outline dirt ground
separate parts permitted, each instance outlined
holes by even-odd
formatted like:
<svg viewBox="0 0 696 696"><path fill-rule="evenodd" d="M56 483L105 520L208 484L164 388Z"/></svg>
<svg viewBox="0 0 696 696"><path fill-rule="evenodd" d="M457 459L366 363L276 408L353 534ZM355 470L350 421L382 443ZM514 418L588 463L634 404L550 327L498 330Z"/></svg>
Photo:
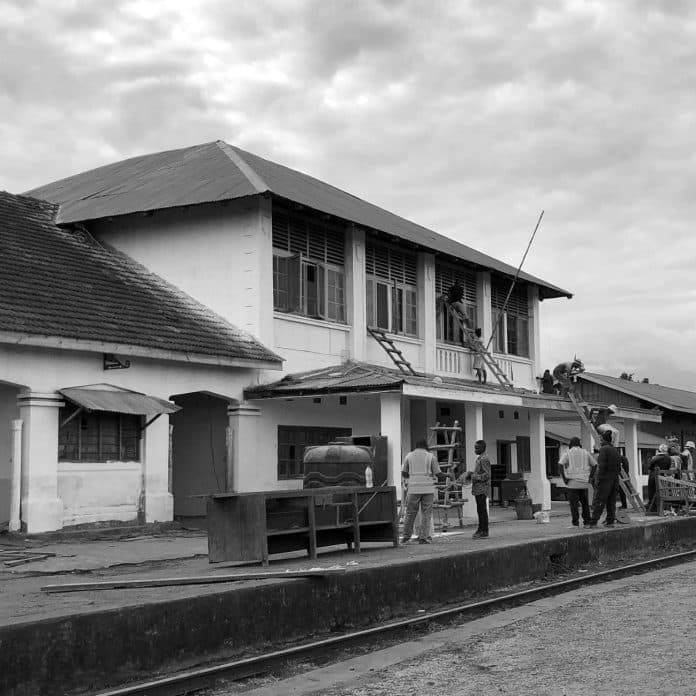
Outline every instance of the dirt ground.
<svg viewBox="0 0 696 696"><path fill-rule="evenodd" d="M498 694L546 696L684 695L696 693L696 662L691 658L696 636L696 599L694 588L695 562L601 585L596 585L496 615L490 619L429 635L426 639L381 651L293 679L246 692L248 696L266 696L310 693L323 696L403 696L407 694L433 694L455 696Z"/></svg>

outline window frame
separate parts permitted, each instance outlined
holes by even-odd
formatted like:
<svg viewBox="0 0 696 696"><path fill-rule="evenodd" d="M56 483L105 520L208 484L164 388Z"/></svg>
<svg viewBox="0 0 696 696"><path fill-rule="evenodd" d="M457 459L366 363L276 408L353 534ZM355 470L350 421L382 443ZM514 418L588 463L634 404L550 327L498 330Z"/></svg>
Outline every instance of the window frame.
<svg viewBox="0 0 696 696"><path fill-rule="evenodd" d="M373 274L366 274L366 319L368 327L380 329L392 334L418 338L418 300L417 287L407 283L387 280ZM383 299L383 307L380 307L379 287L386 289L386 293ZM407 302L407 296L413 301Z"/></svg>
<svg viewBox="0 0 696 696"><path fill-rule="evenodd" d="M455 325L454 317L447 310L441 299L451 285L455 282L459 283L465 290L463 299L467 312L467 316L473 328L480 326L478 319L478 287L474 269L467 267L463 270L448 262L436 261L435 266L435 285L436 295L435 299L436 323L436 340L443 343L462 346L467 344L461 327Z"/></svg>
<svg viewBox="0 0 696 696"><path fill-rule="evenodd" d="M508 355L530 359L530 341L529 300L526 286L517 285L517 290L512 293L504 311L500 312L499 307L502 303L502 299L507 296L508 291L503 288L502 281L491 281L491 310L493 322L498 318L498 325L493 344L494 352L503 355Z"/></svg>
<svg viewBox="0 0 696 696"><path fill-rule="evenodd" d="M82 413L74 417L61 428L58 433L58 461L69 463L141 462L142 458L141 437L142 439L143 417L138 415L107 411L93 411ZM108 457L103 453L108 444L105 440L105 425L109 419L116 418L118 457ZM96 435L97 447L97 454L84 455L88 439L84 433L96 428L96 432L90 433L93 439ZM80 410L76 405L71 411L67 405L59 410L59 424ZM77 457L68 457L63 454L61 449L68 449L77 451ZM135 449L135 457L123 456L127 453L129 445ZM76 441L72 441L68 438L72 432L76 435Z"/></svg>
<svg viewBox="0 0 696 696"><path fill-rule="evenodd" d="M277 436L277 466L276 473L278 481L300 480L304 477L303 462L304 449L309 446L325 445L339 437L347 437L352 435L352 427L326 426L279 425L276 430ZM299 442L297 437L292 436L303 436L304 442ZM287 456L282 456L286 453L284 447L288 447ZM281 467L285 467L285 472L281 474Z"/></svg>

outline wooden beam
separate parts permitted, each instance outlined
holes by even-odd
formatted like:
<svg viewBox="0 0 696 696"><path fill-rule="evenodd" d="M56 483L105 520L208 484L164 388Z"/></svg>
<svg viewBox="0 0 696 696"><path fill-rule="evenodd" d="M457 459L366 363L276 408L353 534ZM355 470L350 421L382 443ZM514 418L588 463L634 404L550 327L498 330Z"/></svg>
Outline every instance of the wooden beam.
<svg viewBox="0 0 696 696"><path fill-rule="evenodd" d="M304 578L322 578L345 574L346 568L330 568L302 571L274 571L230 574L224 575L169 578L155 578L139 580L121 580L78 583L70 583L58 585L48 585L41 587L42 591L49 593L84 591L95 591L117 589L123 589L146 588L223 583L250 580Z"/></svg>

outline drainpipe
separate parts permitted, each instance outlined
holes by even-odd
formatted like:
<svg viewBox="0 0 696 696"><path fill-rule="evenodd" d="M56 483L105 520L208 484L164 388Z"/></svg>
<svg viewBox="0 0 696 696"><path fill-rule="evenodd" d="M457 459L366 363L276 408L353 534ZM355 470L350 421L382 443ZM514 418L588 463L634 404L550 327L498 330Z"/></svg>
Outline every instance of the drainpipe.
<svg viewBox="0 0 696 696"><path fill-rule="evenodd" d="M22 437L23 419L12 420L12 448L11 471L10 510L9 531L12 532L20 531L21 526L20 507L21 496L22 450Z"/></svg>

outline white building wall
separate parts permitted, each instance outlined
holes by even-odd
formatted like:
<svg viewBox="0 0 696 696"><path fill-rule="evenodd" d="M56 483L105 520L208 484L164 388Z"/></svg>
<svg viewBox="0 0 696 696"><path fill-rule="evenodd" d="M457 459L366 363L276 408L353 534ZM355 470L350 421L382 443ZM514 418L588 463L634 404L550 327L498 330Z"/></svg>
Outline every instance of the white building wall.
<svg viewBox="0 0 696 696"><path fill-rule="evenodd" d="M89 224L90 231L97 238L117 248L181 289L235 325L252 333L268 346L273 346L272 251L270 200L255 197L226 203L158 211L149 216L138 215L122 216Z"/></svg>
<svg viewBox="0 0 696 696"><path fill-rule="evenodd" d="M218 395L226 400L242 400L244 388L255 381L255 370L238 369L131 358L131 367L127 369L103 371L102 354L18 346L2 345L0 349L0 382L11 382L26 385L32 393L54 394L61 388L99 383L107 383L166 399L178 394L187 394L200 391ZM102 520L123 520L135 518L140 507L144 513L146 521L165 521L172 518L172 497L169 488L169 417L162 416L146 430L141 445L141 461L136 463L121 462L107 463L74 463L59 462L57 468L57 494L63 505L62 521L65 525ZM5 398L0 399L0 423L7 423L18 414L16 396L13 405ZM25 424L24 439L30 438L29 425ZM58 412L56 408L51 415L57 419ZM1 420L6 411L7 421ZM23 504L27 501L23 492Z"/></svg>
<svg viewBox="0 0 696 696"><path fill-rule="evenodd" d="M12 420L19 418L19 410L17 404L18 388L8 385L0 384L0 524L9 521L10 517L11 466L12 446Z"/></svg>
<svg viewBox="0 0 696 696"><path fill-rule="evenodd" d="M275 342L272 349L286 360L283 364L283 373L300 372L339 364L350 358L350 327L340 324L316 320L295 315L275 313ZM274 381L282 376L277 373L268 376L270 381Z"/></svg>

